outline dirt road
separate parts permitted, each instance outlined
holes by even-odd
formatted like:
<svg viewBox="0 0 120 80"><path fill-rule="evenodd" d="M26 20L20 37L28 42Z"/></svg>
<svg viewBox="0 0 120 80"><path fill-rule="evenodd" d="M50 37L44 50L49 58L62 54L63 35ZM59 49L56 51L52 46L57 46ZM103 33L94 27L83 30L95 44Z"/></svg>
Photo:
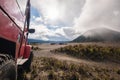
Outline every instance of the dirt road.
<svg viewBox="0 0 120 80"><path fill-rule="evenodd" d="M89 60L82 59L78 59L67 55L62 53L61 54L57 54L50 52L51 50L62 47L66 46L68 45L61 45L57 44L53 45L47 44L41 44L37 46L43 50L40 50L34 51L34 55L37 57L51 57L61 60L75 63L79 64L82 63L94 66L96 66L100 67L98 66L102 67L115 68L115 67L118 68L120 67L120 64L109 62L97 62ZM70 43L69 45L71 45ZM72 45L74 45L73 43Z"/></svg>
<svg viewBox="0 0 120 80"><path fill-rule="evenodd" d="M62 47L67 46L65 45L57 45L59 44L54 45L46 44L41 44L43 45L39 45L39 48L43 49L39 51L34 51L34 55L37 57L53 57L60 60L65 60L73 62L85 63L89 64L88 63L92 63L92 64L96 62L90 61L88 62L88 60L84 60L71 57L65 54L60 53L62 54L56 54L51 52L51 50L52 50Z"/></svg>

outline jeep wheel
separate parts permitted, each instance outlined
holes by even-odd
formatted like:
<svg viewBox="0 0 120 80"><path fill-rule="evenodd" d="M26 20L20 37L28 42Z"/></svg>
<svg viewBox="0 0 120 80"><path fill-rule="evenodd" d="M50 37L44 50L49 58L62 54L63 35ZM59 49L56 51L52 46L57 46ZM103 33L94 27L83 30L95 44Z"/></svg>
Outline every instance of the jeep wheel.
<svg viewBox="0 0 120 80"><path fill-rule="evenodd" d="M0 80L16 80L16 67L15 62L10 56L6 54L1 54L0 52Z"/></svg>

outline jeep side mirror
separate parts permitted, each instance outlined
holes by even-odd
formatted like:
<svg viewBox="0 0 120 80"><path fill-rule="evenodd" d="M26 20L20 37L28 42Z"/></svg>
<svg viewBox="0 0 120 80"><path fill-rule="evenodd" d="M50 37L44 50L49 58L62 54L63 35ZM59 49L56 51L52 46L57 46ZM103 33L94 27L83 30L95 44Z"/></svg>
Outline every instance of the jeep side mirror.
<svg viewBox="0 0 120 80"><path fill-rule="evenodd" d="M35 29L29 29L28 32L30 33L34 33L35 31Z"/></svg>

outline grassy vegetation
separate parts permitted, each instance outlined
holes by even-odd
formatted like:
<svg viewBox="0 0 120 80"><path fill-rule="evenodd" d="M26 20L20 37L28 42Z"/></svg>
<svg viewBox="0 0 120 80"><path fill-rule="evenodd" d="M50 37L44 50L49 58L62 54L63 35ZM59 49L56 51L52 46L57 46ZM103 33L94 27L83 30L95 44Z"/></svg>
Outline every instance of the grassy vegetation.
<svg viewBox="0 0 120 80"><path fill-rule="evenodd" d="M120 68L118 67L108 67L100 65L92 65L83 63L79 63L75 62L75 63L68 61L59 60L54 58L42 57L34 57L31 68L31 71L29 72L24 72L23 77L24 80L119 80L120 78ZM79 58L89 59L97 61L101 61L108 60L112 61L119 62L120 58L120 47L111 46L107 46L89 45L84 45L78 44L80 45L75 45L71 46L71 45L64 47L59 48L54 50L52 50L52 52L59 53L65 53L65 54ZM39 49L35 49L33 50L37 50ZM22 80L21 78L20 80Z"/></svg>
<svg viewBox="0 0 120 80"><path fill-rule="evenodd" d="M52 51L53 52L58 53L56 52L65 53L68 55L70 55L78 58L82 58L89 59L97 61L108 60L118 62L120 61L120 47L106 46L91 45L82 45L81 44L72 46L71 45L64 47L59 48Z"/></svg>
<svg viewBox="0 0 120 80"><path fill-rule="evenodd" d="M43 50L37 46L33 46L33 44L31 48L33 50Z"/></svg>
<svg viewBox="0 0 120 80"><path fill-rule="evenodd" d="M52 58L47 58L43 57L41 58L34 58L34 60L32 64L31 70L32 71L28 73L24 73L24 79L27 80L119 80L120 76L120 72L119 74L120 69L113 69L103 68L95 66L91 66L86 64L80 64L70 63L66 61L60 61L56 59Z"/></svg>

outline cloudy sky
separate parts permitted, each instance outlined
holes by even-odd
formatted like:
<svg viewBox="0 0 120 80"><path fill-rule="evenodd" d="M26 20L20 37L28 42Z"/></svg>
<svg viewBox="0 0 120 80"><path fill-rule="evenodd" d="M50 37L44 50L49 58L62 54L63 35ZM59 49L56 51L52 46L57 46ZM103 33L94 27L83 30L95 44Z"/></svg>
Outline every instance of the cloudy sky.
<svg viewBox="0 0 120 80"><path fill-rule="evenodd" d="M120 0L31 0L31 23L30 27L36 29L36 31L34 34L30 34L29 37L30 38L44 40L52 40L56 41L67 40L72 40L77 37L81 34L90 29L97 28L99 28L98 29L103 27L116 30L117 31L119 31L120 29ZM23 2L19 2L22 4L23 4ZM18 1L22 1L24 0L20 0Z"/></svg>

